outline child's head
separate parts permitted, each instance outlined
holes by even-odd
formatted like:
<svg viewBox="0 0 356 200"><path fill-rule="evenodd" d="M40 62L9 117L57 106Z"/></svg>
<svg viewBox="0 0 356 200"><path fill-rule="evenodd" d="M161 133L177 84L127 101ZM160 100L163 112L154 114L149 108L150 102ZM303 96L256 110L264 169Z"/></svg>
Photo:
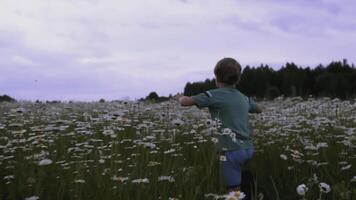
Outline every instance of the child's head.
<svg viewBox="0 0 356 200"><path fill-rule="evenodd" d="M241 66L235 59L231 58L224 58L217 62L217 63L215 67L214 72L216 78L216 82L219 83L221 83L225 85L235 85L239 82L241 74Z"/></svg>

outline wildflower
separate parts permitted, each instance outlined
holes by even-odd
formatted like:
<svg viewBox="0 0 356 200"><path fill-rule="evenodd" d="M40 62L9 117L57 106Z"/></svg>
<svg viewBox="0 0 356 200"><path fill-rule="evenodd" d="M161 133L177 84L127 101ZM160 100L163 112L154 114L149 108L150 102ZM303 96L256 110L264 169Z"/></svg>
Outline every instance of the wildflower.
<svg viewBox="0 0 356 200"><path fill-rule="evenodd" d="M211 193L207 193L209 194L205 194L203 195L207 198L211 197L215 199L218 199L219 197L219 195Z"/></svg>
<svg viewBox="0 0 356 200"><path fill-rule="evenodd" d="M213 121L211 119L207 119L205 122L206 125L209 126L213 125Z"/></svg>
<svg viewBox="0 0 356 200"><path fill-rule="evenodd" d="M223 131L222 135L230 135L232 132L232 130L228 128L224 128Z"/></svg>
<svg viewBox="0 0 356 200"><path fill-rule="evenodd" d="M170 149L166 151L164 151L164 154L167 154L175 152L175 149Z"/></svg>
<svg viewBox="0 0 356 200"><path fill-rule="evenodd" d="M230 192L226 197L225 200L240 200L244 198L245 198L246 195L242 192L238 191L234 191Z"/></svg>
<svg viewBox="0 0 356 200"><path fill-rule="evenodd" d="M298 194L298 195L305 196L306 192L308 191L308 187L304 184L300 184L302 185L297 186L296 191Z"/></svg>
<svg viewBox="0 0 356 200"><path fill-rule="evenodd" d="M351 180L351 182L356 182L356 176L354 176Z"/></svg>
<svg viewBox="0 0 356 200"><path fill-rule="evenodd" d="M25 198L25 200L38 200L40 198L37 196L33 196Z"/></svg>
<svg viewBox="0 0 356 200"><path fill-rule="evenodd" d="M44 159L40 161L39 161L38 165L41 166L48 165L52 164L53 161L49 159Z"/></svg>
<svg viewBox="0 0 356 200"><path fill-rule="evenodd" d="M227 161L227 160L226 156L222 155L220 155L219 160L222 161Z"/></svg>
<svg viewBox="0 0 356 200"><path fill-rule="evenodd" d="M142 178L138 179L136 179L132 180L132 183L149 183L149 179L147 178L140 179Z"/></svg>
<svg viewBox="0 0 356 200"><path fill-rule="evenodd" d="M318 147L312 145L308 145L307 147L306 145L304 149L307 150L318 150Z"/></svg>
<svg viewBox="0 0 356 200"><path fill-rule="evenodd" d="M171 122L176 126L181 126L184 122L183 121L179 119L176 119Z"/></svg>
<svg viewBox="0 0 356 200"><path fill-rule="evenodd" d="M160 176L159 178L158 176L158 181L162 181L175 182L175 181L174 177L170 176Z"/></svg>
<svg viewBox="0 0 356 200"><path fill-rule="evenodd" d="M74 180L74 183L85 183L85 180L81 179L76 179L78 180Z"/></svg>
<svg viewBox="0 0 356 200"><path fill-rule="evenodd" d="M115 134L113 130L104 130L102 134L106 136L110 136Z"/></svg>
<svg viewBox="0 0 356 200"><path fill-rule="evenodd" d="M287 160L287 156L283 154L280 155L280 156L283 160Z"/></svg>
<svg viewBox="0 0 356 200"><path fill-rule="evenodd" d="M148 143L144 143L144 147L149 149L153 149L157 146L153 143L152 143L146 142Z"/></svg>
<svg viewBox="0 0 356 200"><path fill-rule="evenodd" d="M319 162L321 163L317 163L318 168L320 166L328 165L328 162Z"/></svg>
<svg viewBox="0 0 356 200"><path fill-rule="evenodd" d="M16 177L13 175L8 175L4 177L3 180L7 180L14 179Z"/></svg>
<svg viewBox="0 0 356 200"><path fill-rule="evenodd" d="M347 165L349 163L345 161L342 161L337 163L340 165Z"/></svg>
<svg viewBox="0 0 356 200"><path fill-rule="evenodd" d="M328 147L328 144L324 142L320 143L318 143L317 146L317 148L324 148Z"/></svg>
<svg viewBox="0 0 356 200"><path fill-rule="evenodd" d="M347 165L341 168L342 171L350 169L352 165L350 164L348 165Z"/></svg>
<svg viewBox="0 0 356 200"><path fill-rule="evenodd" d="M147 166L150 167L160 165L160 163L159 162L151 161L150 161Z"/></svg>
<svg viewBox="0 0 356 200"><path fill-rule="evenodd" d="M213 123L213 127L219 128L219 126L220 128L222 124L220 119L216 118L215 118Z"/></svg>
<svg viewBox="0 0 356 200"><path fill-rule="evenodd" d="M118 177L116 175L111 178L114 182L115 181L124 182L128 180L130 178L126 177L120 177L122 176Z"/></svg>
<svg viewBox="0 0 356 200"><path fill-rule="evenodd" d="M236 134L233 132L232 131L229 135L231 138L236 140Z"/></svg>
<svg viewBox="0 0 356 200"><path fill-rule="evenodd" d="M329 193L331 190L330 186L327 184L323 182L322 182L319 184L320 192L325 193Z"/></svg>
<svg viewBox="0 0 356 200"><path fill-rule="evenodd" d="M123 182L127 181L129 178L127 177L118 177L118 181Z"/></svg>
<svg viewBox="0 0 356 200"><path fill-rule="evenodd" d="M211 137L211 141L216 144L217 142L218 144L218 139L213 137L212 139Z"/></svg>

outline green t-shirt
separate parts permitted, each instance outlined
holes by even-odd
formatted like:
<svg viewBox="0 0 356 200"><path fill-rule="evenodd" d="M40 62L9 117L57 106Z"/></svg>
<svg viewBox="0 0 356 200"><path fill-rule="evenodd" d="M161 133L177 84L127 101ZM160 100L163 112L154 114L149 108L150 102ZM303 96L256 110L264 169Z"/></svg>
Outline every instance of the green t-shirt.
<svg viewBox="0 0 356 200"><path fill-rule="evenodd" d="M219 88L211 90L192 96L195 104L198 108L202 108L206 107L209 108L209 111L213 120L218 119L221 124L220 126L217 147L216 145L218 151L227 151L251 148L253 148L253 144L250 137L250 133L249 118L248 113L256 111L256 104L254 101L243 94L238 90L231 86L227 86L225 87ZM231 129L231 130L236 136L234 140L231 135L227 134L221 134L225 128Z"/></svg>

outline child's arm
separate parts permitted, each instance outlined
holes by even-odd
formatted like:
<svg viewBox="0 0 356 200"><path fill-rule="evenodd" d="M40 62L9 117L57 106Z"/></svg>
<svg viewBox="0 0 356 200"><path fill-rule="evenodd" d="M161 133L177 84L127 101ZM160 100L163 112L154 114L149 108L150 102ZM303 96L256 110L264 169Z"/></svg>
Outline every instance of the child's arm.
<svg viewBox="0 0 356 200"><path fill-rule="evenodd" d="M208 91L202 93L200 93L190 97L186 96L185 96L181 93L177 93L173 98L179 102L181 106L191 106L196 105L199 109L212 106L214 102L212 96L213 96L212 92Z"/></svg>
<svg viewBox="0 0 356 200"><path fill-rule="evenodd" d="M256 104L256 107L254 113L260 113L264 110L263 109L260 105Z"/></svg>
<svg viewBox="0 0 356 200"><path fill-rule="evenodd" d="M195 105L194 99L190 97L186 96L185 96L181 93L177 93L173 98L179 102L181 106L191 106Z"/></svg>
<svg viewBox="0 0 356 200"><path fill-rule="evenodd" d="M248 98L249 104L250 104L250 108L249 112L252 113L261 113L263 109L262 107L255 102L254 98Z"/></svg>

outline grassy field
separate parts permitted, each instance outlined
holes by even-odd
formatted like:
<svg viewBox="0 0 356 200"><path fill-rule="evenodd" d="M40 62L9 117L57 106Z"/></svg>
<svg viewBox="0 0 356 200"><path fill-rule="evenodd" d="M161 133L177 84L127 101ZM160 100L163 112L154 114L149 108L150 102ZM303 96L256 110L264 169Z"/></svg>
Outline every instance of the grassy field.
<svg viewBox="0 0 356 200"><path fill-rule="evenodd" d="M172 101L158 104L149 103L125 102L36 104L28 102L8 103L0 103L0 199L135 199L139 200L198 199L223 199L226 192L221 185L219 174L219 164L214 148L213 138L218 134L206 110L200 110L195 107L183 108ZM255 179L253 199L356 199L356 103L352 101L341 101L337 99L322 99L280 98L273 101L260 102L265 109L263 113L251 115L251 125L254 131L253 138L256 151L253 158L245 169L253 174ZM302 183L308 188L304 196L298 195L296 189ZM330 186L330 191L320 192L319 183L324 183Z"/></svg>

